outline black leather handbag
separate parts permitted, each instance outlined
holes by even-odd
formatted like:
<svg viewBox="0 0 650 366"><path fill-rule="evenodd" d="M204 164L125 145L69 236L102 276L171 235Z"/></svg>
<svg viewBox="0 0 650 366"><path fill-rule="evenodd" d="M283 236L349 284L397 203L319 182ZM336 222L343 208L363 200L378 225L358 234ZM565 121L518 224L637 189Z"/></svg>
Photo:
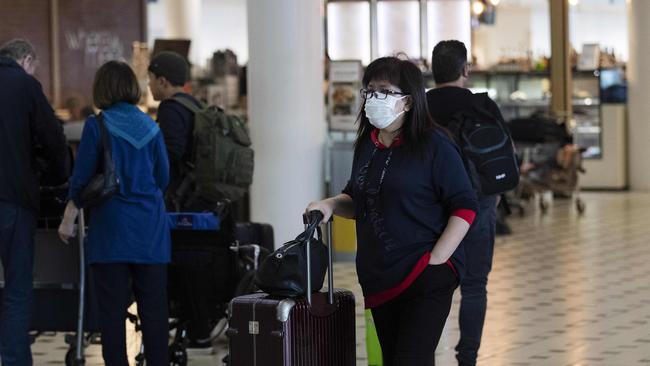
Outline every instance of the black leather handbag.
<svg viewBox="0 0 650 366"><path fill-rule="evenodd" d="M112 154L112 149L108 132L105 126L102 114L98 114L97 119L100 133L101 143L102 160L100 166L100 170L91 180L81 193L81 200L85 207L92 207L100 204L106 201L115 195L119 189L119 180L116 173L115 165Z"/></svg>
<svg viewBox="0 0 650 366"><path fill-rule="evenodd" d="M293 240L286 243L266 258L260 265L255 276L255 283L261 290L273 296L294 297L306 295L308 291L307 277L311 279L311 292L316 292L322 289L328 265L328 250L322 239L322 232L319 225L323 218L321 212L311 214L306 230ZM310 249L310 269L307 268L307 245Z"/></svg>

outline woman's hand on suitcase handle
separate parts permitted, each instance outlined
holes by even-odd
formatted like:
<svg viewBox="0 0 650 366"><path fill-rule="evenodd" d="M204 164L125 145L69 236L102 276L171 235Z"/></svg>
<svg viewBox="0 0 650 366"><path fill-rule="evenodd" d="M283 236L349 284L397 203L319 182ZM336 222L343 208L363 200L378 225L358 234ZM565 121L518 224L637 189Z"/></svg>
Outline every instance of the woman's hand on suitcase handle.
<svg viewBox="0 0 650 366"><path fill-rule="evenodd" d="M76 227L75 222L79 213L79 210L76 206L73 201L69 201L67 205L60 225L58 231L59 236L62 241L67 244L69 243L69 239L76 236Z"/></svg>
<svg viewBox="0 0 650 366"><path fill-rule="evenodd" d="M315 202L311 202L306 209L304 214L308 218L311 211L321 211L323 218L320 224L327 223L331 218L333 214L335 207L336 202L331 199L327 199Z"/></svg>
<svg viewBox="0 0 650 366"><path fill-rule="evenodd" d="M311 211L316 210L320 211L324 216L322 223L326 223L332 220L332 216L335 215L350 219L355 219L355 208L353 198L346 194L339 194L339 195L315 202L309 204L305 212L306 215Z"/></svg>

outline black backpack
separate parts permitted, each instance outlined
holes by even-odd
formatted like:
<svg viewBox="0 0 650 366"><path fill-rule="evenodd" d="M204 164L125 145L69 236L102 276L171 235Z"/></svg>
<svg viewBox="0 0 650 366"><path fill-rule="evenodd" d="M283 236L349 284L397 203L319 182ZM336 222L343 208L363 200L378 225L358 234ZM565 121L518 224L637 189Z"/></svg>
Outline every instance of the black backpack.
<svg viewBox="0 0 650 366"><path fill-rule="evenodd" d="M515 188L519 181L519 169L511 137L501 121L486 109L488 98L487 93L474 94L474 103L467 108L456 113L449 122L447 127L456 141L462 152L467 171L473 185L481 195L494 195L503 193Z"/></svg>

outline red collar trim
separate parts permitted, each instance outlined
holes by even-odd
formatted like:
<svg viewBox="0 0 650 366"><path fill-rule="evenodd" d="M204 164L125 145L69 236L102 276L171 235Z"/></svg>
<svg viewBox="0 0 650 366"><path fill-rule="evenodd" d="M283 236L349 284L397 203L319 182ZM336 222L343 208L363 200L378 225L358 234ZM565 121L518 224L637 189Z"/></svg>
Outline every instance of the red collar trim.
<svg viewBox="0 0 650 366"><path fill-rule="evenodd" d="M387 149L393 147L397 147L403 145L404 141L402 137L401 133L396 137L391 145L392 146L386 146L382 143L379 140L379 129L375 128L371 133L371 139L374 145L379 149Z"/></svg>

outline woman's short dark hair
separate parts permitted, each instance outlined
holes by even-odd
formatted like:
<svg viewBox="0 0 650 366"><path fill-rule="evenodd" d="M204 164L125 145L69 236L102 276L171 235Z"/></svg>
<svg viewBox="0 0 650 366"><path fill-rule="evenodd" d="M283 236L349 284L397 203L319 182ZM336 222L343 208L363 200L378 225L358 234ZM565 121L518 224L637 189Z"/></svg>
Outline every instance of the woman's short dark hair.
<svg viewBox="0 0 650 366"><path fill-rule="evenodd" d="M371 81L385 81L400 88L402 92L409 95L411 99L411 109L405 113L405 120L401 130L402 136L405 142L405 146L411 154L421 157L425 155L427 142L426 131L434 129L443 129L434 122L429 113L423 76L419 68L410 61L400 59L396 57L382 57L371 62L366 69L362 82L365 89ZM359 150L362 141L366 140L374 129L366 115L362 107L358 116L359 123L355 151Z"/></svg>
<svg viewBox="0 0 650 366"><path fill-rule="evenodd" d="M440 84L455 81L459 79L467 62L467 50L463 42L456 40L446 40L438 43L434 48L432 52L432 71L435 83Z"/></svg>
<svg viewBox="0 0 650 366"><path fill-rule="evenodd" d="M137 104L141 96L141 90L136 77L132 69L127 63L119 61L109 61L101 66L95 75L93 86L93 100L96 107L100 109L106 109L120 102L124 102L132 104Z"/></svg>

